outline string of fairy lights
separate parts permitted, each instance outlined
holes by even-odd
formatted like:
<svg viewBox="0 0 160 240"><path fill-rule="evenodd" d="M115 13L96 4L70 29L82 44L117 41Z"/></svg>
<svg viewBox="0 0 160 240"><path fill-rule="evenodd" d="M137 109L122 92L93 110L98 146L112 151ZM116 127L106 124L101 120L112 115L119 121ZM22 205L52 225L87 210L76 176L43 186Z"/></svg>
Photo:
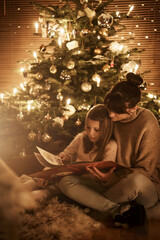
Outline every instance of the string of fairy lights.
<svg viewBox="0 0 160 240"><path fill-rule="evenodd" d="M36 35L41 35L43 39L44 38L51 38L58 30L59 36L57 40L59 47L62 48L63 43L68 40L67 47L70 50L75 48L78 47L78 41L76 41L75 34L75 29L72 30L72 32L68 32L67 24L66 23L64 27L59 27L55 25L50 24L49 26L46 26L46 23L43 22L43 18L39 16L39 22L35 22L34 25L35 32L33 33ZM130 61L129 63L123 65L123 71L137 73L139 70L140 66L134 61ZM110 46L110 50L118 53L127 51L127 46L121 43L118 43L118 41L114 41ZM16 96L18 92L18 88L13 88L13 92L10 94L11 93L1 92L0 95L0 100L3 105L7 100L10 95ZM34 104L34 100L28 100L26 104L26 110L28 114L35 108ZM96 82L98 88L100 86L101 82L101 78L99 74L95 73L92 77L92 80ZM150 93L148 93L148 97L155 100L156 102L160 103L160 100L158 100L158 96L154 94ZM38 53L35 51L33 51L33 62L34 62L38 63L39 59L38 58ZM127 16L129 17L131 13L134 9L134 5L129 5L129 10L128 8ZM25 90L26 82L22 82L24 83L20 83L20 87L24 92ZM54 65L49 69L51 70L54 74L57 70ZM63 96L59 93L58 92L57 98L61 101L63 100ZM41 79L43 77L41 73L37 73L36 77L37 79ZM120 11L116 11L116 16L120 18L121 16ZM24 74L25 70L26 70L24 66L23 68L19 69L21 73ZM71 101L71 99L67 99L66 101L66 105L70 105ZM23 113L22 112L22 107L20 103L20 114L22 118ZM70 69L74 68L74 62L73 62L71 63L70 64ZM154 26L153 30L155 33L159 30ZM149 35L144 35L145 39L149 39ZM107 71L107 67L111 67L109 66L105 66L103 71ZM129 31L128 35L132 35L134 33L131 31ZM95 49L95 52L96 50L98 55L100 50L101 49ZM156 19L151 19L151 22L154 23ZM142 44L138 41L137 45L139 46ZM72 39L75 39L71 41L70 42L71 35L72 33ZM141 6L143 7L145 6L144 2ZM140 27L137 23L136 28ZM18 8L18 12L22 9ZM120 39L124 39L123 35ZM72 114L74 111L74 109L72 109ZM114 64L112 61L111 65ZM41 28L41 32L40 34L40 30ZM105 35L105 31L103 34ZM27 66L28 68L31 66ZM158 3L158 0L154 0L157 1ZM153 11L153 9L150 10ZM146 18L143 19L146 20ZM88 105L87 108L89 108ZM79 53L80 55L80 50ZM153 84L155 83L150 83ZM85 90L85 85L84 88Z"/></svg>

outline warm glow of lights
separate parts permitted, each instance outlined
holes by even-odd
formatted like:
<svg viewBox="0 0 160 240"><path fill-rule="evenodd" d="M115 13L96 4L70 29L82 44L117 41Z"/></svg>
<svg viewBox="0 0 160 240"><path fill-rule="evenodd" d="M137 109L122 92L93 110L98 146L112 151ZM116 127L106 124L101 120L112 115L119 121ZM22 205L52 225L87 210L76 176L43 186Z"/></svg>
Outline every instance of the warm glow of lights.
<svg viewBox="0 0 160 240"><path fill-rule="evenodd" d="M138 46L142 45L140 44L142 43L137 43Z"/></svg>
<svg viewBox="0 0 160 240"><path fill-rule="evenodd" d="M119 15L119 11L117 11L116 14L117 18Z"/></svg>
<svg viewBox="0 0 160 240"><path fill-rule="evenodd" d="M67 99L66 103L68 106L71 102L71 99Z"/></svg>
<svg viewBox="0 0 160 240"><path fill-rule="evenodd" d="M25 91L24 84L22 83L20 83L20 87L21 87L23 91Z"/></svg>
<svg viewBox="0 0 160 240"><path fill-rule="evenodd" d="M58 39L58 44L61 49L62 46L62 41L60 37Z"/></svg>
<svg viewBox="0 0 160 240"><path fill-rule="evenodd" d="M155 95L150 93L149 92L147 96L152 99L155 98L156 100L157 96Z"/></svg>
<svg viewBox="0 0 160 240"><path fill-rule="evenodd" d="M147 39L150 37L146 36L144 37Z"/></svg>
<svg viewBox="0 0 160 240"><path fill-rule="evenodd" d="M63 35L65 32L64 27L63 29L62 27L58 29L60 33L60 35Z"/></svg>
<svg viewBox="0 0 160 240"><path fill-rule="evenodd" d="M34 50L33 54L34 58L38 59L37 58L37 54Z"/></svg>
<svg viewBox="0 0 160 240"><path fill-rule="evenodd" d="M101 82L100 78L97 78L97 87L100 87L100 80Z"/></svg>
<svg viewBox="0 0 160 240"><path fill-rule="evenodd" d="M127 14L128 17L134 8L133 4L129 9L129 10Z"/></svg>
<svg viewBox="0 0 160 240"><path fill-rule="evenodd" d="M13 96L15 96L18 90L16 89L18 88L14 88L13 91Z"/></svg>
<svg viewBox="0 0 160 240"><path fill-rule="evenodd" d="M123 45L120 45L119 50L122 51L123 47Z"/></svg>
<svg viewBox="0 0 160 240"><path fill-rule="evenodd" d="M29 100L27 101L27 105L28 115L30 113L31 109L31 103L33 103L33 100Z"/></svg>
<svg viewBox="0 0 160 240"><path fill-rule="evenodd" d="M35 26L35 33L38 33L38 23L36 21Z"/></svg>
<svg viewBox="0 0 160 240"><path fill-rule="evenodd" d="M3 104L4 94L3 93L0 94L1 101Z"/></svg>
<svg viewBox="0 0 160 240"><path fill-rule="evenodd" d="M24 72L25 68L22 68L20 70L22 74Z"/></svg>

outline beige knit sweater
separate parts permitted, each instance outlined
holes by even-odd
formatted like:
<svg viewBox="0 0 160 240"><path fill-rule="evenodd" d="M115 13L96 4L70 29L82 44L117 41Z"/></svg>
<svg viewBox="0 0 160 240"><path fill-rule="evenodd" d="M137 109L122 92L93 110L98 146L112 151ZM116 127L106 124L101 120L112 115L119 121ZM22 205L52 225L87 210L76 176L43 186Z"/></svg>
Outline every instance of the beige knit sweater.
<svg viewBox="0 0 160 240"><path fill-rule="evenodd" d="M85 136L85 131L83 132L78 134L69 145L65 148L63 152L68 156L69 156L71 162L93 162L96 156L97 152L95 147L88 153L84 153L83 140L84 134ZM117 147L117 143L113 140L109 140L111 141L107 144L104 152L103 161L114 161L114 163L116 159Z"/></svg>
<svg viewBox="0 0 160 240"><path fill-rule="evenodd" d="M160 200L160 130L157 119L155 117L149 110L142 108L138 107L138 108L130 118L124 121L118 122L114 122L114 135L118 146L117 157L116 162L124 166L133 168L135 172L136 171L140 172L149 178L153 181L157 189L158 194Z"/></svg>

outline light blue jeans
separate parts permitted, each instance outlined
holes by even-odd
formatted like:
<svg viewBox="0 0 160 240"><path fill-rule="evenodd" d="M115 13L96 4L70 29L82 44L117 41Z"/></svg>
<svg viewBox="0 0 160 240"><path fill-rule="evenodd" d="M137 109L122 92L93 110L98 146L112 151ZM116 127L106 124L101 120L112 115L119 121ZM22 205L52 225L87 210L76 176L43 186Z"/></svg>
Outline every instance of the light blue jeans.
<svg viewBox="0 0 160 240"><path fill-rule="evenodd" d="M155 187L151 180L145 176L139 173L131 173L124 177L119 181L108 187L104 185L92 178L88 176L84 176L70 175L62 177L59 181L57 185L63 194L64 194L68 197L81 204L87 207L97 210L101 212L109 213L113 212L117 209L123 204L128 203L134 200L139 204L143 204L145 208L149 208L153 206L158 200L157 192Z"/></svg>

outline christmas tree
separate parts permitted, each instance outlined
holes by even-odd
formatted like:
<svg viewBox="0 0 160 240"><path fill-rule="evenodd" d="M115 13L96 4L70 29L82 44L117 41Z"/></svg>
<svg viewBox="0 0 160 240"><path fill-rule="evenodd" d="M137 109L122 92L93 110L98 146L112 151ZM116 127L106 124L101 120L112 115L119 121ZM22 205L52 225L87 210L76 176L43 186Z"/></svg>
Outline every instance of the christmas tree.
<svg viewBox="0 0 160 240"><path fill-rule="evenodd" d="M15 89L14 93L6 95L1 94L1 121L2 128L6 129L6 133L12 135L9 141L14 141L14 136L18 139L16 148L25 157L25 151L31 151L35 145L45 145L59 141L63 142L62 147L66 146L73 138L77 133L83 130L85 114L95 104L102 103L105 95L116 81L124 80L127 72L138 72L141 64L140 60L134 60L134 55L144 50L132 49L128 49L127 42L133 39L132 36L127 39L118 39L114 36L125 29L125 25L121 23L122 19L128 21L133 18L132 14L133 6L130 7L127 13L111 12L108 11L108 5L113 1L89 0L63 0L60 4L46 7L36 3L32 3L35 8L39 10L39 23L41 30L41 36L48 39L48 44L43 44L32 54L30 59L21 60L23 74L25 78L25 82L19 89ZM152 109L156 116L158 109L153 101L149 102L144 101L144 106ZM36 30L35 34L39 35L37 30L38 26L35 26ZM146 85L141 86L145 89Z"/></svg>

